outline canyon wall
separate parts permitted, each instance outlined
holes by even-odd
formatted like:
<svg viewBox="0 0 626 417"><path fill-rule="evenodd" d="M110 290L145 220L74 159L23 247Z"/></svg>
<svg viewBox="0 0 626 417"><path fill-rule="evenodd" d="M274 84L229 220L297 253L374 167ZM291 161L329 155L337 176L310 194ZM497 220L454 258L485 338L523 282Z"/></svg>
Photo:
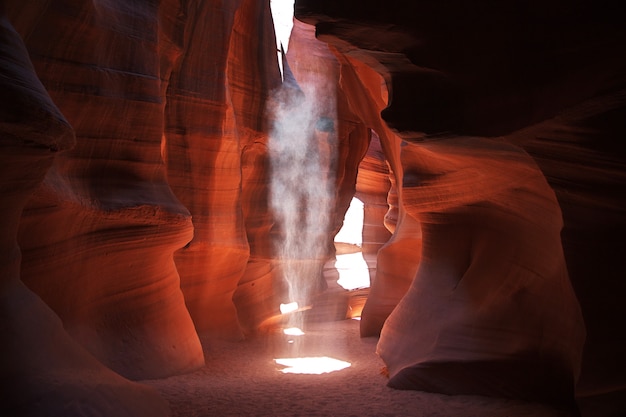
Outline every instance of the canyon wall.
<svg viewBox="0 0 626 417"><path fill-rule="evenodd" d="M2 2L3 140L3 223L2 324L10 343L3 345L2 387L14 387L2 394L2 415L36 415L44 411L76 416L86 410L118 416L168 415L168 405L147 388L124 379L158 378L191 371L205 365L199 335L241 339L246 325L268 314L267 299L277 310L276 290L260 288L233 303L233 293L247 284L271 276L271 255L264 241L272 222L262 210L267 187L262 162L267 134L265 109L268 96L280 83L269 4L254 1L196 2L65 1ZM264 260L259 268L254 262L254 255Z"/></svg>
<svg viewBox="0 0 626 417"><path fill-rule="evenodd" d="M269 155L273 103L288 87L321 98L316 131L320 153L329 157L326 175L332 183L326 230L319 230L326 251L313 261L316 271L307 282L318 297L324 286L321 270L354 192L365 202L364 252L377 254L377 272L361 319L362 336L380 336L378 350L390 373L389 386L454 394L482 394L570 404L576 387L579 400L602 392L610 395L626 383L625 345L618 324L622 315L626 181L624 137L625 63L620 52L626 42L619 11L582 2L482 4L413 2L297 1L297 21L287 57L290 66L281 85L269 4L252 0L186 1L59 0L23 2L3 1L0 46L2 231L0 322L7 339L0 356L3 386L1 414L38 415L45 409L78 416L86 409L118 416L167 416L169 407L148 388L132 381L189 372L205 365L200 339L242 339L276 317L287 293L274 243L284 235L269 202L272 167Z"/></svg>
<svg viewBox="0 0 626 417"><path fill-rule="evenodd" d="M84 415L85 410L107 411L108 415L131 416L164 416L169 414L168 404L150 389L126 380L103 365L68 335L58 315L25 285L19 277L29 277L29 250L25 248L23 257L18 243L23 244L24 240L19 238L23 210L33 210L31 203L33 194L38 193L56 161L76 143L75 132L39 80L22 39L9 22L4 9L0 9L0 42L2 49L0 60L0 92L3 98L0 107L0 134L1 160L0 177L2 193L2 257L0 261L0 327L3 337L0 359L0 380L3 388L0 397L0 414L13 416L58 415ZM43 216L38 223L40 244L45 246L46 230L64 226L55 224L59 218ZM73 288L61 287L56 297L62 297L64 291L72 293ZM26 248L35 244L27 239ZM46 278L51 268L42 271ZM63 275L49 276L60 280ZM48 296L47 301L53 301L54 297ZM74 259L83 254L78 251ZM52 263L48 268L57 267Z"/></svg>
<svg viewBox="0 0 626 417"><path fill-rule="evenodd" d="M405 2L367 3L300 0L296 5L296 18L316 26L316 36L332 45L342 63L342 74L356 73L355 77L342 76L342 85L367 126L378 133L393 176L387 225L394 234L378 255L378 272L363 312L361 331L364 336L381 334L378 349L390 372L389 386L455 394L472 393L530 399L572 405L575 383L579 402L599 392L619 397L626 363L618 351L625 348L616 319L625 313L618 294L624 294L623 270L624 194L625 187L624 108L625 64L621 51L626 39L619 11L614 3L566 2L528 3ZM365 89L364 65L376 71L385 81L388 91L381 93L375 82Z"/></svg>
<svg viewBox="0 0 626 417"><path fill-rule="evenodd" d="M3 191L5 253L2 321L13 343L5 346L2 379L16 388L3 393L3 413L32 416L43 409L73 415L86 408L115 415L167 415L169 407L150 390L131 381L190 372L205 364L199 337L208 343L215 337L237 340L256 332L263 323L279 315L279 303L285 301L286 285L280 274L273 243L282 232L274 220L268 200L270 181L268 104L282 92L270 6L253 0L136 2L70 0L3 3L3 67L8 81L4 83L3 122ZM365 127L355 128L335 115L346 99L338 91L339 65L326 45L315 39L310 26L302 38L321 53L301 60L300 79L315 75L325 89L323 121L330 119L342 143L333 143L332 163L326 167L335 192L329 196L330 212L316 214L328 217L329 229L320 231L327 246L322 258L314 260L320 270L308 279L317 292L323 289L322 265L332 254L332 237L340 227L355 186L358 163L366 152L369 136Z"/></svg>
<svg viewBox="0 0 626 417"><path fill-rule="evenodd" d="M9 14L25 42L39 78L76 133L76 145L56 158L43 183L26 205L21 221L18 239L23 252L22 280L46 302L61 318L68 333L108 367L130 378L160 377L197 368L204 362L198 337L181 293L178 272L173 260L173 252L186 244L194 236L191 216L169 187L161 153L168 80L184 46L176 36L183 27L169 20L168 5L77 2L36 3L27 8L17 4L8 6Z"/></svg>
<svg viewBox="0 0 626 417"><path fill-rule="evenodd" d="M270 223L264 199L268 184L266 166L264 162L266 145L265 108L269 95L280 83L272 22L268 4L251 1L200 2L187 12L190 20L180 30L186 46L179 59L179 65L173 69L166 97L164 147L168 180L175 194L193 216L194 238L174 255L175 263L181 277L181 285L187 307L199 332L232 339L244 337L233 298L234 292L256 284L258 290L236 299L245 312L241 320L249 321L262 301L258 293L271 276L266 243ZM261 297L271 298L271 292Z"/></svg>

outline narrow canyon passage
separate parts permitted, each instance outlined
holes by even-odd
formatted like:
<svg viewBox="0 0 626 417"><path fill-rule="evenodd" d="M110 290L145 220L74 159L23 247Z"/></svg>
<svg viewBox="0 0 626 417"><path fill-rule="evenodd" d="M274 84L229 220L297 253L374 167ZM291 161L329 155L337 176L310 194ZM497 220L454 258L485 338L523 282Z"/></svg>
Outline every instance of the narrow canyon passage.
<svg viewBox="0 0 626 417"><path fill-rule="evenodd" d="M340 416L623 417L626 413L626 345L622 320L626 315L626 58L626 15L617 1L469 2L318 0L0 0L0 335L0 417ZM361 218L354 237L344 236L345 214L355 207ZM313 373L298 373L293 360L314 357Z"/></svg>

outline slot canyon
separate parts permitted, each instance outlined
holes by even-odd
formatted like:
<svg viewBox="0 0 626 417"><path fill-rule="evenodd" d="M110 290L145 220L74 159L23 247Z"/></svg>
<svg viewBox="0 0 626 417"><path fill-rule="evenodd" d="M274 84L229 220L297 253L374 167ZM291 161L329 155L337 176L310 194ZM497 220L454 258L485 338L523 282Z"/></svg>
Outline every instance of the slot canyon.
<svg viewBox="0 0 626 417"><path fill-rule="evenodd" d="M626 188L626 15L618 1L295 0L290 38L281 46L269 0L1 0L0 5L0 225L0 417L364 416L617 417L626 415ZM353 209L361 215L354 241L342 236ZM292 359L311 358L315 369L299 373ZM359 272L362 281L350 287L341 283ZM342 262L358 258L359 270ZM325 372L323 359L338 367Z"/></svg>

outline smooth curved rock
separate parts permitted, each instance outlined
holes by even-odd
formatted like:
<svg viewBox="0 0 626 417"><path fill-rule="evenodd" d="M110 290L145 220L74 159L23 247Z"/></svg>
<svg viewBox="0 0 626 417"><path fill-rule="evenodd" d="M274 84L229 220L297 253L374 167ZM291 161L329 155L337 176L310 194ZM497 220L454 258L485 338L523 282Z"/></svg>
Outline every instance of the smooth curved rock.
<svg viewBox="0 0 626 417"><path fill-rule="evenodd" d="M240 148L235 116L229 95L227 71L230 43L239 2L216 3L212 2L193 2L184 13L188 21L185 27L182 58L172 72L167 94L165 146L169 183L180 200L193 216L194 230L193 240L175 254L176 265L181 276L181 289L197 330L202 333L219 333L228 338L241 338L236 309L232 301L232 296L245 269L249 254L240 206Z"/></svg>
<svg viewBox="0 0 626 417"><path fill-rule="evenodd" d="M561 234L568 272L582 308L587 330L587 339L584 352L581 377L576 391L582 399L595 396L600 390L610 394L601 400L609 410L614 407L608 397L622 398L626 365L623 355L624 341L615 331L614 317L621 317L625 313L620 294L626 289L622 274L626 267L626 260L621 254L624 243L621 237L626 231L626 149L622 140L626 135L626 91L622 89L604 94L566 110L554 118L510 135L510 141L523 147L536 161L554 190L562 210L564 226ZM622 410L626 406L621 399Z"/></svg>
<svg viewBox="0 0 626 417"><path fill-rule="evenodd" d="M360 327L362 336L374 336L379 334L385 320L409 288L420 258L421 234L419 223L407 216L401 202L402 188L396 185L402 183L403 168L400 159L400 138L391 131L381 118L380 113L387 103L387 91L384 78L362 63L352 58L350 54L337 54L341 67L341 87L344 92L350 111L366 127L373 130L379 139L382 151L386 156L389 172L390 187L387 194L388 209L384 216L383 225L393 234L378 251L376 276L372 283L367 301L362 312Z"/></svg>
<svg viewBox="0 0 626 417"><path fill-rule="evenodd" d="M178 274L172 258L173 252L187 243L193 234L190 214L175 197L168 185L161 154L165 106L164 95L167 84L161 77L167 77L178 56L176 40L182 23L167 25L171 4L130 4L122 1L102 2L76 0L71 2L35 3L8 2L7 11L17 30L23 36L39 78L76 132L76 147L57 157L42 184L27 204L21 219L18 239L23 252L22 280L61 317L68 333L107 366L127 377L139 379L159 377L189 371L204 365L201 346L180 291Z"/></svg>
<svg viewBox="0 0 626 417"><path fill-rule="evenodd" d="M65 118L54 104L36 75L22 41L5 17L4 10L0 10L0 43L2 50L0 57L0 94L3 98L0 108L0 188L3 197L0 201L0 228L2 232L0 264L0 332L4 335L0 353L0 414L15 416L61 415L66 416L169 416L169 406L152 389L128 381L106 368L69 337L58 317L30 290L20 281L20 249L17 243L17 234L23 207L44 178L58 152L69 148L75 144L74 132Z"/></svg>
<svg viewBox="0 0 626 417"><path fill-rule="evenodd" d="M617 352L624 341L610 328L614 317L623 315L623 305L614 294L622 294L623 244L618 237L624 230L623 190L626 159L622 144L624 67L621 51L626 43L626 35L616 3L579 2L574 6L558 1L528 4L521 2L467 4L393 1L384 4L300 0L296 5L296 17L316 26L317 37L332 44L348 60L359 60L382 74L389 89L389 105L381 111L383 120L407 142L397 155L384 148L392 143L381 134L381 141L397 179L399 214L394 236L402 234L402 212L420 224L423 248L415 278L408 278L410 289L384 325L379 348L389 367L394 385L454 393L482 393L571 403L580 364L584 316L588 333L578 392L593 394L593 389L612 391L623 388L626 362ZM555 384L538 388L528 383L541 375ZM380 298L373 287L368 304L374 306ZM511 378L502 369L507 363L517 371ZM582 304L581 317L572 283ZM361 88L353 88L353 97L361 96ZM372 111L362 119L376 121ZM402 167L393 161L402 153ZM542 332L561 334L560 340ZM402 285L388 285L403 293ZM520 172L527 180L518 185ZM417 229L407 235L418 238ZM426 299L428 293L440 300Z"/></svg>
<svg viewBox="0 0 626 417"><path fill-rule="evenodd" d="M389 240L391 233L385 226L385 217L389 210L389 205L387 198L390 189L389 168L381 146L379 138L375 131L371 131L371 138L367 153L358 166L358 174L356 182L356 197L363 201L364 207L364 221L362 234L363 242L362 250L366 254L376 254L381 247Z"/></svg>
<svg viewBox="0 0 626 417"><path fill-rule="evenodd" d="M579 371L585 334L580 309L570 284L560 238L562 225L561 214L556 197L532 159L519 148L491 139L455 138L403 147L404 181L404 203L408 214L420 221L423 237L422 259L410 289L386 321L377 351L389 367L391 387L440 392L448 394L474 394L509 397L566 404L571 403Z"/></svg>

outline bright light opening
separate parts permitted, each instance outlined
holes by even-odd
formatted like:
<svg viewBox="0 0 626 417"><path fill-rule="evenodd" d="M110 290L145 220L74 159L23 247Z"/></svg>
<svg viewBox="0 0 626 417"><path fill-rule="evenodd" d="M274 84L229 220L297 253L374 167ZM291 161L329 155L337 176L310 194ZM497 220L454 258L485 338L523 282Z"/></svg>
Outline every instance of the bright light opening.
<svg viewBox="0 0 626 417"><path fill-rule="evenodd" d="M282 77L283 69L282 57L280 50L282 44L283 47L286 54L288 48L289 40L293 25L294 0L270 0L270 6L274 24L278 54L278 63Z"/></svg>
<svg viewBox="0 0 626 417"><path fill-rule="evenodd" d="M334 242L351 244L360 247L362 246L362 235L364 220L364 203L359 199L353 196L349 207L344 217L343 225L341 229L334 238Z"/></svg>
<svg viewBox="0 0 626 417"><path fill-rule="evenodd" d="M283 329L283 333L286 335L293 336L301 336L305 334L300 328L294 327L289 328Z"/></svg>
<svg viewBox="0 0 626 417"><path fill-rule="evenodd" d="M293 312L298 310L299 306L297 302L289 302L291 303L280 304L280 306L279 306L281 314L285 314Z"/></svg>
<svg viewBox="0 0 626 417"><path fill-rule="evenodd" d="M354 196L345 215L343 226L334 239L337 250L335 263L335 267L339 275L338 284L347 290L353 290L370 287L370 278L369 269L361 251L362 245L362 236L364 220L364 203L359 199Z"/></svg>
<svg viewBox="0 0 626 417"><path fill-rule="evenodd" d="M328 357L323 357L310 357L288 358L283 358L275 359L276 363L285 367L286 368L280 370L283 373L312 374L317 375L341 370L350 367L351 363Z"/></svg>
<svg viewBox="0 0 626 417"><path fill-rule="evenodd" d="M335 268L337 269L339 276L337 283L346 290L353 290L370 287L370 278L368 266L361 252L357 252L355 253L336 255Z"/></svg>

